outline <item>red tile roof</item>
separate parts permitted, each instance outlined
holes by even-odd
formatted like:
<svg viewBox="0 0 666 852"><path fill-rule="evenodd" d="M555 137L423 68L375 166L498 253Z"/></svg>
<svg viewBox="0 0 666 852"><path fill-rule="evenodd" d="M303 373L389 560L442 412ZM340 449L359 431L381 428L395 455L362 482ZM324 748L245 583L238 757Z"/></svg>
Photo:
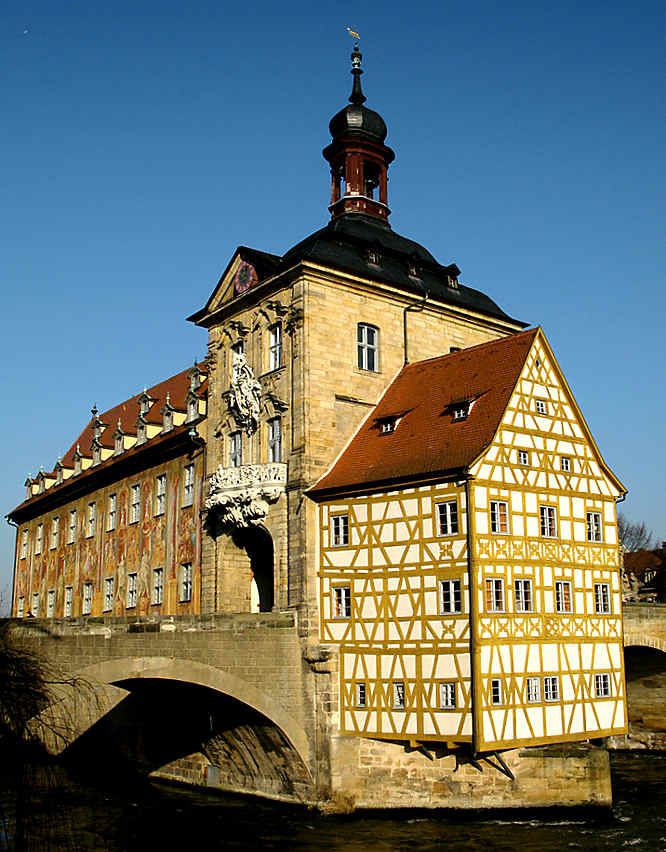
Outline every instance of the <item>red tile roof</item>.
<svg viewBox="0 0 666 852"><path fill-rule="evenodd" d="M322 499L329 491L355 489L460 471L471 464L493 439L538 329L533 329L446 355L408 365L402 369L331 469L307 493L316 499ZM453 420L452 404L468 400L474 402L466 419ZM401 417L393 433L381 434L380 423L394 416Z"/></svg>

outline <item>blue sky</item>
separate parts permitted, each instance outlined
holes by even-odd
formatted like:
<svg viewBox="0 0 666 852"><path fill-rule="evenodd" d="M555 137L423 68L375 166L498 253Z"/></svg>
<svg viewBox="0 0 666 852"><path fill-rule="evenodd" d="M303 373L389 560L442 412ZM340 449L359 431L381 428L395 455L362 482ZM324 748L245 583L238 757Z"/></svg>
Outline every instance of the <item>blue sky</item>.
<svg viewBox="0 0 666 852"><path fill-rule="evenodd" d="M565 3L411 2L232 4L221 2L15 2L7 0L0 15L3 135L1 145L0 271L3 296L4 475L0 487L3 515L22 500L25 475L50 468L87 422L93 402L102 410L178 371L205 353L206 337L183 319L203 305L237 245L244 244L279 254L326 222L330 178L320 150L328 143L328 119L345 104L351 86L347 24L361 33L368 104L385 117L396 159L389 172L393 229L424 244L441 263L457 262L464 282L485 291L510 314L543 326L605 458L631 491L622 509L666 539L663 444L666 409L664 387L666 295L664 46L666 29L664 5L656 2ZM0 589L9 598L14 532L5 524L0 535Z"/></svg>

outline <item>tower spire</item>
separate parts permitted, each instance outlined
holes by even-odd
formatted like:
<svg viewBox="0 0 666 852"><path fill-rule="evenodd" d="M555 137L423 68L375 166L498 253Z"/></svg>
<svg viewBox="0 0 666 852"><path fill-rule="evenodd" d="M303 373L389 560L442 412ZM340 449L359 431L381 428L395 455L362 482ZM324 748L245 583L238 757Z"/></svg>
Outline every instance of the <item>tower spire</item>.
<svg viewBox="0 0 666 852"><path fill-rule="evenodd" d="M351 73L354 77L353 84L353 88L348 100L353 104L357 105L361 105L367 100L362 91L360 76L364 73L361 67L362 54L360 53L358 43L355 43L353 51L351 55L352 65Z"/></svg>

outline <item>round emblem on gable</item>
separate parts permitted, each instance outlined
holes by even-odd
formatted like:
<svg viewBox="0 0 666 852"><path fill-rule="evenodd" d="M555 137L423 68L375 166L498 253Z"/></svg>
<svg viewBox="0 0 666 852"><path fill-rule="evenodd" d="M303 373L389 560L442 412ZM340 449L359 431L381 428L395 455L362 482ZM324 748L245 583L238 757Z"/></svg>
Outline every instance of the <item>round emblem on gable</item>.
<svg viewBox="0 0 666 852"><path fill-rule="evenodd" d="M239 294L244 292L257 282L258 279L256 271L252 265L246 262L242 262L237 271L234 281L235 291Z"/></svg>

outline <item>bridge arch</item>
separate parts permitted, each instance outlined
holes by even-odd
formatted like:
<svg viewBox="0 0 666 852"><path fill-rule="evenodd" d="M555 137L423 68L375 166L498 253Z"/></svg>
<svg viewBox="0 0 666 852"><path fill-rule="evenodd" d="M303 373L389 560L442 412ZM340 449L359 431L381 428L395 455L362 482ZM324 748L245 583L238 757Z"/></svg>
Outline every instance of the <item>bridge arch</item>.
<svg viewBox="0 0 666 852"><path fill-rule="evenodd" d="M203 663L184 659L153 656L111 659L79 669L76 673L80 677L103 684L120 685L134 679L164 679L202 686L231 697L259 712L279 728L291 743L311 777L311 749L309 740L303 727L270 696L240 678L225 671Z"/></svg>
<svg viewBox="0 0 666 852"><path fill-rule="evenodd" d="M623 642L625 649L629 647L642 647L649 648L666 653L666 640L659 637L641 632L628 631L625 629Z"/></svg>

